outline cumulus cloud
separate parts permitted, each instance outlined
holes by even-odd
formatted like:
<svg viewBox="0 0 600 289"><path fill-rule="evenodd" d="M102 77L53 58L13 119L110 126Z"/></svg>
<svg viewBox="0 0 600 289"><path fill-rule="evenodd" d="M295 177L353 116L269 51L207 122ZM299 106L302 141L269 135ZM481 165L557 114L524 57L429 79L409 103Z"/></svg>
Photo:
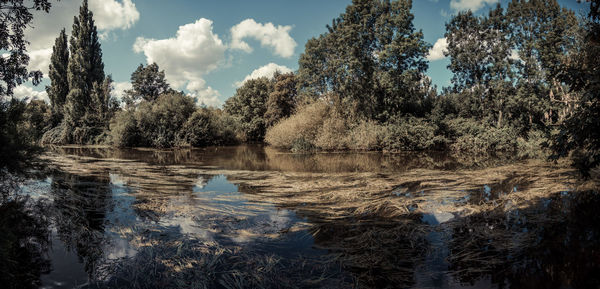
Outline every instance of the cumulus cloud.
<svg viewBox="0 0 600 289"><path fill-rule="evenodd" d="M291 26L276 26L270 22L265 24L258 23L252 19L246 19L231 28L231 35L232 37L231 48L241 50L249 53L253 51L248 43L242 40L246 38L252 38L260 42L262 47L271 47L276 55L287 58L293 56L295 48L297 44L293 38L288 34L292 28Z"/></svg>
<svg viewBox="0 0 600 289"><path fill-rule="evenodd" d="M112 96L121 101L125 95L125 91L128 90L132 89L132 84L129 82L114 82L113 85Z"/></svg>
<svg viewBox="0 0 600 289"><path fill-rule="evenodd" d="M443 59L446 57L443 53L447 51L448 44L446 38L439 38L430 50L428 55L427 58L429 61L434 61Z"/></svg>
<svg viewBox="0 0 600 289"><path fill-rule="evenodd" d="M242 81L235 82L235 86L237 87L241 87L246 81L262 77L266 77L271 78L274 74L277 70L278 71L282 73L287 73L292 71L291 69L285 66L278 65L274 63L270 63L268 64L263 66L259 68L254 70L251 74L247 75Z"/></svg>
<svg viewBox="0 0 600 289"><path fill-rule="evenodd" d="M120 2L113 0L91 0L89 3L89 9L93 11L95 20L97 24L98 29L104 31L120 29L124 30L130 28L139 20L140 16L135 4L130 0L123 0Z"/></svg>
<svg viewBox="0 0 600 289"><path fill-rule="evenodd" d="M64 27L69 35L72 29L73 18L78 15L80 6L82 2L79 0L60 0L62 1L52 2L52 7L49 14L42 11L35 11L33 20L30 27L25 30L25 38L30 42L29 51L51 48L61 29ZM118 29L127 29L132 27L139 19L140 15L134 3L130 0L89 0L89 8L94 14L95 22L100 32L106 32Z"/></svg>
<svg viewBox="0 0 600 289"><path fill-rule="evenodd" d="M224 53L226 49L226 45L222 42L218 35L213 33L213 21L203 18L193 23L184 25L179 27L175 37L164 39L150 39L139 37L134 44L133 48L136 53L143 53L146 57L147 63L157 63L165 72L166 77L171 84L176 88L181 89L185 88L193 95L204 99L201 101L210 102L217 96L218 98L218 92L211 88L206 86L203 76L209 72L217 68L224 58Z"/></svg>
<svg viewBox="0 0 600 289"><path fill-rule="evenodd" d="M30 57L30 61L28 66L28 70L32 71L37 70L41 71L45 77L47 77L49 69L50 62L50 58L52 53L52 48L45 48L47 49L42 49L30 51L28 54Z"/></svg>
<svg viewBox="0 0 600 289"><path fill-rule="evenodd" d="M470 10L474 12L482 8L486 5L498 3L500 1L498 0L451 0L450 5L451 8L456 11L469 10Z"/></svg>
<svg viewBox="0 0 600 289"><path fill-rule="evenodd" d="M48 103L50 102L47 94L46 91L37 91L35 90L31 87L25 85L21 85L16 87L13 91L13 97L17 98L18 99L27 99L28 101L35 100L43 100Z"/></svg>

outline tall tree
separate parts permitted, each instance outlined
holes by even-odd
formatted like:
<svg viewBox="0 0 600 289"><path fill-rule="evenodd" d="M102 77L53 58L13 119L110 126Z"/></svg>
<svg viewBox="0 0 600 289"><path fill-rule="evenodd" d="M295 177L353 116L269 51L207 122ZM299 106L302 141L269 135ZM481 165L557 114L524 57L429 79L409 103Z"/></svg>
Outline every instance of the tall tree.
<svg viewBox="0 0 600 289"><path fill-rule="evenodd" d="M68 81L70 90L67 99L65 118L69 127L77 127L82 125L82 121L86 113L93 113L89 105L92 101L91 97L94 85L101 85L105 78L101 47L98 36L92 13L88 8L88 1L84 0L80 10L79 16L74 16L74 21L72 35L70 39L70 58L68 66Z"/></svg>
<svg viewBox="0 0 600 289"><path fill-rule="evenodd" d="M144 67L141 63L136 70L132 73L131 77L132 89L127 91L126 92L128 98L126 102L133 102L139 99L143 99L147 101L153 101L157 99L159 95L170 91L170 87L166 80L164 71L159 70L159 67L155 62Z"/></svg>
<svg viewBox="0 0 600 289"><path fill-rule="evenodd" d="M415 29L413 23L414 16L411 14L412 0L353 0L344 13L334 20L328 28L328 32L308 41L299 61L299 84L300 92L315 97L330 93L339 99L340 105L348 108L355 113L362 113L367 117L384 121L402 113L415 113L415 109L423 99L420 87L421 82L428 67L425 57L430 46L424 42L422 32Z"/></svg>
<svg viewBox="0 0 600 289"><path fill-rule="evenodd" d="M49 77L52 85L45 87L52 107L53 116L59 121L62 119L63 109L69 90L69 86L67 74L69 59L69 53L68 49L67 36L64 29L62 29L59 36L56 38L51 58L51 62L49 68Z"/></svg>
<svg viewBox="0 0 600 289"><path fill-rule="evenodd" d="M269 95L266 105L267 108L265 114L265 122L267 127L274 125L280 119L288 117L293 113L296 106L297 98L297 91L296 87L297 85L296 76L292 72L284 74L277 72L274 76L273 82L274 80L273 90Z"/></svg>

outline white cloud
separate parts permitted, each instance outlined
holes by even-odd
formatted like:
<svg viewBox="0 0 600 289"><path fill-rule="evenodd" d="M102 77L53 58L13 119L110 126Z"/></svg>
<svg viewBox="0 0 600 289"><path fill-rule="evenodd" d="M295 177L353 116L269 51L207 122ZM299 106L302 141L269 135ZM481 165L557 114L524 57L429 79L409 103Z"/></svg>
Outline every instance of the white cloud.
<svg viewBox="0 0 600 289"><path fill-rule="evenodd" d="M473 11L474 12L482 8L486 5L498 3L499 0L451 0L450 5L451 8L456 11L469 10Z"/></svg>
<svg viewBox="0 0 600 289"><path fill-rule="evenodd" d="M198 106L204 105L208 107L219 107L223 102L219 99L220 93L216 90L210 87L207 87L200 90L196 90L188 95L194 98Z"/></svg>
<svg viewBox="0 0 600 289"><path fill-rule="evenodd" d="M125 91L131 89L132 89L132 84L129 82L114 82L113 85L112 96L121 101L125 95Z"/></svg>
<svg viewBox="0 0 600 289"><path fill-rule="evenodd" d="M45 48L47 49L42 49L30 51L28 54L30 57L30 61L28 66L28 70L32 71L37 70L41 71L47 78L50 63L50 59L52 52L52 48Z"/></svg>
<svg viewBox="0 0 600 289"><path fill-rule="evenodd" d="M89 3L89 8L94 14L94 18L97 24L99 30L104 31L120 29L124 30L130 28L139 20L140 16L135 4L130 0L123 0L120 2L113 0L91 0Z"/></svg>
<svg viewBox="0 0 600 289"><path fill-rule="evenodd" d="M210 102L218 92L207 86L203 76L209 72L217 68L224 58L224 54L226 47L218 36L219 35L213 33L212 21L203 18L193 23L180 26L174 38L162 39L158 40L139 37L136 41L133 48L136 53L145 53L147 63L151 63L156 62L162 70L164 69L167 80L177 89L187 89L190 93L206 100Z"/></svg>
<svg viewBox="0 0 600 289"><path fill-rule="evenodd" d="M48 103L49 103L49 99L47 94L46 91L37 91L30 87L25 85L21 85L14 88L13 93L13 97L17 98L18 99L28 99L28 101L35 100L43 100Z"/></svg>
<svg viewBox="0 0 600 289"><path fill-rule="evenodd" d="M282 73L287 73L292 71L291 69L285 66L278 65L274 63L270 63L268 64L263 66L259 68L254 70L251 74L247 75L242 81L235 82L235 86L237 87L241 87L246 81L262 77L266 77L271 78L274 74L277 70L278 71Z"/></svg>
<svg viewBox="0 0 600 289"><path fill-rule="evenodd" d="M295 48L297 44L293 38L288 34L292 28L291 26L284 26L278 25L277 27L271 23L261 24L252 19L246 19L231 28L232 41L231 48L241 50L249 53L253 51L248 43L242 40L245 38L252 38L260 41L263 47L269 47L273 48L276 55L287 58L293 56Z"/></svg>
<svg viewBox="0 0 600 289"><path fill-rule="evenodd" d="M448 44L446 38L439 38L430 50L428 55L427 58L429 61L434 61L443 59L446 57L443 53L447 51Z"/></svg>

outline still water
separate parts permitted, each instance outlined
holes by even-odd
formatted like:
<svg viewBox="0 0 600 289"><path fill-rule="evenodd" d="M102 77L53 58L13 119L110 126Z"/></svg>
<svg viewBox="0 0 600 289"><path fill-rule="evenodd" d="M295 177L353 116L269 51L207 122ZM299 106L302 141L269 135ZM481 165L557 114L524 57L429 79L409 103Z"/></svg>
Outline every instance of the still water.
<svg viewBox="0 0 600 289"><path fill-rule="evenodd" d="M0 250L2 281L13 288L599 288L600 279L600 196L594 188L582 187L574 172L564 165L535 161L482 160L454 158L438 154L338 153L303 155L285 153L258 145L190 150L157 150L97 148L52 148L44 157L47 167L18 185L18 196L0 206Z"/></svg>

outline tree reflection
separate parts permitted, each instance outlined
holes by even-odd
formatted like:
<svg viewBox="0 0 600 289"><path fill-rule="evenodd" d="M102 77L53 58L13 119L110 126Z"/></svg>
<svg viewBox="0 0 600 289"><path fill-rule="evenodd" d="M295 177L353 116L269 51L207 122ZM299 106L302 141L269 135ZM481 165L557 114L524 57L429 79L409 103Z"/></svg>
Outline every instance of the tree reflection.
<svg viewBox="0 0 600 289"><path fill-rule="evenodd" d="M49 245L49 234L47 214L46 208L41 204L37 204L26 199L18 198L18 199L0 204L0 283L3 288L38 288L40 285L40 275L50 271L50 262L47 258L47 254Z"/></svg>
<svg viewBox="0 0 600 289"><path fill-rule="evenodd" d="M600 194L593 192L582 192L578 193L559 193L548 199L543 199L537 204L523 210L513 210L506 213L499 209L470 216L455 223L450 244L451 251L448 259L451 264L451 269L461 282L471 284L484 277L491 276L492 282L504 288L594 288L600 285L600 280L597 274L600 270L600 215L596 213L600 205Z"/></svg>
<svg viewBox="0 0 600 289"><path fill-rule="evenodd" d="M53 197L53 214L58 237L65 245L68 250L74 250L84 264L86 272L92 276L103 257L103 247L107 241L104 234L105 228L105 217L107 212L112 207L110 188L110 180L107 173L103 177L87 176L81 176L64 173L55 175L50 193Z"/></svg>

